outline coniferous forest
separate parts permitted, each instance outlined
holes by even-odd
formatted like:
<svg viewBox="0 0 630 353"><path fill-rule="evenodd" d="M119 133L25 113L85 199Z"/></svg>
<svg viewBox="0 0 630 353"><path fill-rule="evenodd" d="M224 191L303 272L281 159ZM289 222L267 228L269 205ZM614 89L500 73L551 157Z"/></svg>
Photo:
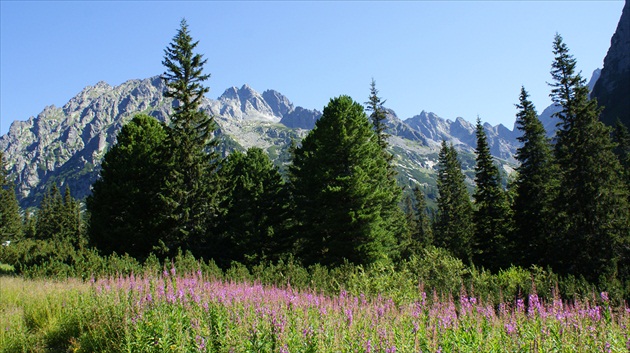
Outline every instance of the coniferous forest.
<svg viewBox="0 0 630 353"><path fill-rule="evenodd" d="M492 307L516 300L512 320L502 326L510 335L520 317L518 305L528 305L529 310L553 310L536 301L572 300L589 305L599 300L621 308L630 297L630 138L624 124L613 129L600 122L601 107L590 96L585 80L576 69L576 60L559 34L554 37L550 74L550 97L562 108L555 114L560 121L556 135L549 139L525 87L515 89L516 125L520 133L516 172L508 176L501 173L490 152L486 134L478 117L474 192L468 191L457 150L444 140L438 158L436 208L429 208L421 185L403 186L398 184L386 133L384 101L372 79L363 104L346 95L331 98L316 125L303 140L292 144L288 166L281 171L261 149L253 148L222 157L215 119L199 108L211 76L184 19L162 57L167 95L175 101L169 125L139 113L121 129L115 145L106 153L99 177L84 205L70 195L69 188L51 187L36 212L21 212L0 154L0 240L0 272L32 278L76 278L108 287L105 279L153 272L167 279L165 301L177 301L182 289L190 287L191 297L204 272L227 283L243 281L336 296L367 295L378 310L392 310L380 297L391 297L397 305L418 299L418 293L433 293L433 305L456 298L460 321L476 304L468 299L482 300ZM207 341L207 337L222 337L221 323L213 322L207 335L190 336L190 343L201 351L224 351L223 343ZM262 335L256 337L270 345L243 351L286 352L292 341L277 335L278 342ZM399 342L384 333L377 349L378 337L365 339L359 351L395 352L383 342ZM304 327L303 347L295 351L328 351L309 342L317 334ZM434 350L448 346L444 337L423 346ZM177 282L174 271L189 271L186 284ZM341 314L350 328L353 320L353 309ZM121 320L149 323L149 318L124 316ZM150 301L148 287L133 300ZM273 323L269 330L275 334L285 329ZM119 284L139 290L141 284ZM277 319L275 310L267 319Z"/></svg>

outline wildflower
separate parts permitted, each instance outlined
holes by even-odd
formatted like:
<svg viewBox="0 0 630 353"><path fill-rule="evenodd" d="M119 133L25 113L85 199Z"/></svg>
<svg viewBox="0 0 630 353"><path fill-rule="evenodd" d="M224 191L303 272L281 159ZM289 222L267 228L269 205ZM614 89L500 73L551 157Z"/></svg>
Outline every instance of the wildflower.
<svg viewBox="0 0 630 353"><path fill-rule="evenodd" d="M524 311L525 305L524 307L524 302L522 298L518 298L520 299L517 299L517 313L523 313Z"/></svg>
<svg viewBox="0 0 630 353"><path fill-rule="evenodd" d="M353 314L351 309L346 309L345 312L346 317L348 326L351 326L353 321Z"/></svg>
<svg viewBox="0 0 630 353"><path fill-rule="evenodd" d="M199 335L197 335L195 340L199 351L201 352L205 351L206 345L206 340L202 337Z"/></svg>
<svg viewBox="0 0 630 353"><path fill-rule="evenodd" d="M516 324L512 322L510 322L505 324L505 328L508 334L513 334L516 330Z"/></svg>
<svg viewBox="0 0 630 353"><path fill-rule="evenodd" d="M608 303L609 301L609 297L607 292L601 292L600 294L601 298L604 303Z"/></svg>

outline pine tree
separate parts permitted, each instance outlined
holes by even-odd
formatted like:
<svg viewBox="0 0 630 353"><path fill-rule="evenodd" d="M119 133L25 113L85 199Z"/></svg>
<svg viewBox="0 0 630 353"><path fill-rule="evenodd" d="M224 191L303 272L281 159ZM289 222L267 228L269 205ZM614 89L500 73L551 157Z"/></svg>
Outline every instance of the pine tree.
<svg viewBox="0 0 630 353"><path fill-rule="evenodd" d="M362 106L346 95L331 100L313 130L302 140L302 146L296 149L293 164L290 169L295 200L298 225L300 254L306 263L341 264L345 259L354 263L370 263L384 259L397 257L397 238L406 227L403 213L398 206L402 191L389 174L388 164Z"/></svg>
<svg viewBox="0 0 630 353"><path fill-rule="evenodd" d="M476 175L475 179L476 189L473 195L475 209L473 215L475 227L475 234L473 242L474 263L492 270L497 270L509 265L509 250L508 240L510 236L510 209L505 192L502 187L499 171L493 160L487 140L486 134L481 121L477 118L476 133L477 140L476 153Z"/></svg>
<svg viewBox="0 0 630 353"><path fill-rule="evenodd" d="M557 186L557 171L554 163L551 143L532 103L526 90L522 86L519 101L516 106L519 111L516 115L516 126L523 134L516 139L523 144L518 150L515 157L521 163L517 168L517 176L515 181L516 195L513 206L515 228L514 239L514 257L519 265L526 267L535 264L542 266L552 265L548 252L552 243L553 231L552 227L554 214L553 208L553 201Z"/></svg>
<svg viewBox="0 0 630 353"><path fill-rule="evenodd" d="M418 185L415 185L412 191L413 192L415 207L415 216L417 227L412 232L412 239L416 240L423 248L432 245L434 240L429 215L427 212L427 207L425 195Z"/></svg>
<svg viewBox="0 0 630 353"><path fill-rule="evenodd" d="M438 190L437 204L438 208L433 232L435 244L448 250L455 256L467 262L472 262L472 241L474 233L474 227L472 217L472 206L465 182L465 177L461 169L461 165L457 158L457 153L453 145L448 145L443 140L439 155L437 186Z"/></svg>
<svg viewBox="0 0 630 353"><path fill-rule="evenodd" d="M37 212L37 216L35 226L35 234L37 239L44 240L60 240L61 236L64 231L64 227L61 215L63 207L63 200L60 191L56 185L53 185L44 195Z"/></svg>
<svg viewBox="0 0 630 353"><path fill-rule="evenodd" d="M231 261L236 261L250 265L254 265L262 261L277 260L289 250L287 242L288 195L285 183L277 168L261 148L249 148L246 154L236 151L229 155L221 169L220 173L226 181L222 209L226 209L226 214L223 218L222 226L227 243L223 247L225 253L214 256L215 260L222 258Z"/></svg>
<svg viewBox="0 0 630 353"><path fill-rule="evenodd" d="M614 129L612 135L612 139L615 144L614 152L617 156L620 162L625 180L629 189L630 187L630 133L625 125L618 119L615 124Z"/></svg>
<svg viewBox="0 0 630 353"><path fill-rule="evenodd" d="M20 209L16 197L13 183L8 180L3 153L0 150L0 244L6 241L14 241L19 239L23 236L22 219L20 213Z"/></svg>
<svg viewBox="0 0 630 353"><path fill-rule="evenodd" d="M160 196L166 180L165 169L166 162L163 156L162 147L166 140L166 131L163 125L154 118L140 113L123 127L117 138L117 142L104 156L99 179L93 184L92 195L87 198L87 209L91 216L88 234L91 244L106 254L114 252L121 254L127 253L132 256L141 259L147 257L159 243L163 229L160 213L163 207Z"/></svg>
<svg viewBox="0 0 630 353"><path fill-rule="evenodd" d="M35 236L37 239L69 244L76 248L83 246L84 242L81 231L82 227L82 220L79 203L71 196L69 187L65 187L65 193L63 197L57 186L53 185L49 191L44 197L40 205L37 215L35 226Z"/></svg>
<svg viewBox="0 0 630 353"><path fill-rule="evenodd" d="M76 248L82 248L86 245L86 241L84 232L83 221L80 202L73 197L69 186L66 185L63 200L64 207L62 215L62 220L66 235L65 240L71 244Z"/></svg>
<svg viewBox="0 0 630 353"><path fill-rule="evenodd" d="M378 96L379 91L378 90L374 79L372 79L370 86L370 94L368 102L364 103L367 105L366 110L371 113L370 116L379 146L385 151L388 146L387 138L390 136L385 132L386 128L385 121L387 116L384 107L385 100ZM390 154L388 158L393 158Z"/></svg>
<svg viewBox="0 0 630 353"><path fill-rule="evenodd" d="M394 158L393 154L388 151L388 139L390 135L386 133L387 125L386 127L387 112L383 105L387 101L378 96L379 91L376 87L375 79L372 79L370 87L370 95L368 101L363 104L367 105L366 110L371 113L369 118L372 123L372 127L376 135L378 145L380 146L384 157L388 163L388 178L390 184L396 184L397 171L395 170L393 162ZM394 226L390 231L398 234L398 246L399 250L403 255L411 240L408 226L401 226L408 223L404 221L405 215L399 206L386 202L383 217L387 219L397 219L390 224ZM402 187L397 193L402 196Z"/></svg>
<svg viewBox="0 0 630 353"><path fill-rule="evenodd" d="M164 249L171 252L179 248L194 249L201 255L213 245L207 238L218 214L218 183L216 172L219 158L214 149L216 142L214 135L216 125L213 118L199 108L203 97L210 89L202 85L211 76L203 73L203 67L206 62L201 55L193 52L198 43L192 41L186 21L182 20L178 31L172 42L166 50L163 63L167 70L162 76L168 88L164 96L174 98L174 114L171 120L172 125L168 130L167 144L170 161L169 175L163 193L163 200L167 206L162 215L169 220L164 224L167 235L161 239Z"/></svg>
<svg viewBox="0 0 630 353"><path fill-rule="evenodd" d="M589 90L580 74L575 72L576 61L570 53L561 36L557 34L554 39L553 52L555 56L551 72L553 80L551 96L554 103L559 104L563 109L555 115L560 119L555 149L555 153L560 172L560 192L556 200L556 211L559 215L559 241L556 245L556 254L559 260L557 267L564 273L580 274L592 281L598 280L600 276L611 277L616 273L620 244L627 243L630 235L629 218L628 191L621 178L621 166L613 151L614 146L610 138L610 129L599 121L600 110L595 100L589 99Z"/></svg>

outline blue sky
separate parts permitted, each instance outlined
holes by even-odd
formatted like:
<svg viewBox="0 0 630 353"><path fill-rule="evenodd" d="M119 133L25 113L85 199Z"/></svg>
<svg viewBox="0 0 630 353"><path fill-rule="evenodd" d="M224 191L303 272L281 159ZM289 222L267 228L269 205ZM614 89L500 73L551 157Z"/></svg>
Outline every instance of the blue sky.
<svg viewBox="0 0 630 353"><path fill-rule="evenodd" d="M460 116L472 122L478 117L494 125L501 123L512 129L521 84L525 86L540 113L548 104L552 42L555 32L560 33L578 62L578 68L588 80L594 69L601 67L623 7L624 1L402 1L398 2L362 1L269 1L193 2L109 1L88 2L70 1L0 1L0 12L0 134L6 134L11 122L35 116L47 105L62 106L86 86L103 81L115 86L129 79L144 78L162 74L163 51L174 35L183 16L187 19L193 38L200 41L198 49L208 60L204 71L211 74L209 98L217 98L226 88L248 84L259 92L272 88L284 94L296 105L321 110L331 98L345 93L362 103L368 99L370 79L374 78L387 107L394 109L402 120L426 110L452 120Z"/></svg>

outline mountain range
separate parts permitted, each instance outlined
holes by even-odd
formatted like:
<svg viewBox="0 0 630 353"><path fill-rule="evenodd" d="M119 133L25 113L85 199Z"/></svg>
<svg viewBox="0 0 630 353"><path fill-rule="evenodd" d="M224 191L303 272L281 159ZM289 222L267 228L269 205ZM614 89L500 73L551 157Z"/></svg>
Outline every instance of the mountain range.
<svg viewBox="0 0 630 353"><path fill-rule="evenodd" d="M15 182L18 199L23 207L36 206L48 184L53 183L61 186L69 185L75 197L84 198L90 193L90 187L97 177L101 161L108 148L115 144L117 132L136 114L145 113L167 123L174 104L171 99L164 97L165 85L157 75L153 78L130 80L114 88L103 81L85 88L62 107L48 106L36 117L13 122L7 134L0 137L0 149L4 152L9 173ZM292 140L299 141L313 126L322 113L317 110L294 106L288 98L275 90L267 90L260 94L247 85L227 89L216 99L205 99L201 107L214 117L219 127L219 134L225 143L225 153L234 148L245 149L255 146L263 148L276 162L281 160ZM443 139L451 142L462 151L464 160L472 161L475 144L475 126L462 118L451 121L425 111L402 122L393 110L388 109L387 124L391 147L401 179L431 184L440 143ZM494 126L484 124L493 153L508 170L515 161L513 156L518 146L515 133L502 125Z"/></svg>

